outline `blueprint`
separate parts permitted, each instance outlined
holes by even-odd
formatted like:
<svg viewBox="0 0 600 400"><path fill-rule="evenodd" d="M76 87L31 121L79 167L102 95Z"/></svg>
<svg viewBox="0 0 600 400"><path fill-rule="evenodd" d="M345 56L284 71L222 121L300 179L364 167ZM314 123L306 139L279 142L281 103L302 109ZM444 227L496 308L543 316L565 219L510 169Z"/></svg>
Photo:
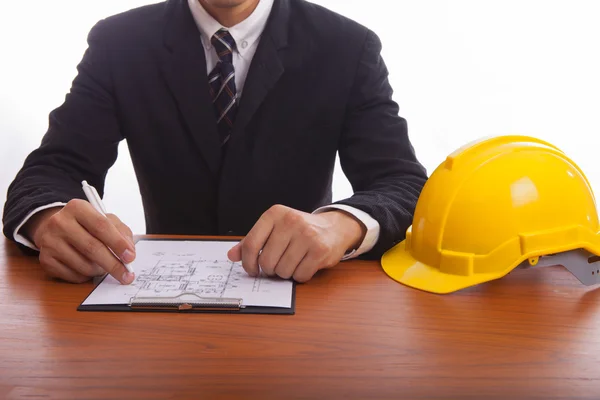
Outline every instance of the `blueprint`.
<svg viewBox="0 0 600 400"><path fill-rule="evenodd" d="M128 304L133 297L173 297L184 294L193 294L205 298L217 298L242 299L244 306L282 307L291 307L293 292L293 282L264 276L250 277L245 271L240 263L234 263L227 259L227 252L238 242L228 241L141 240L136 245L136 260L131 264L137 277L131 285L122 285L111 276L107 276L84 301L82 305L107 305Z"/></svg>

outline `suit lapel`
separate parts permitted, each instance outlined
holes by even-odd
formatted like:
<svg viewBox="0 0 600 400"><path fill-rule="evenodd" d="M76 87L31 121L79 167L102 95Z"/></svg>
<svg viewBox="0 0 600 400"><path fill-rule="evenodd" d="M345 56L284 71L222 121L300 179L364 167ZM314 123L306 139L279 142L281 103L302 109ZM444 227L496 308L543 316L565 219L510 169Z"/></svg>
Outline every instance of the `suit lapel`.
<svg viewBox="0 0 600 400"><path fill-rule="evenodd" d="M287 46L289 7L288 0L275 0L271 13L248 72L237 116L234 125L230 145L243 135L246 127L258 109L284 72L284 66L281 59L280 51Z"/></svg>
<svg viewBox="0 0 600 400"><path fill-rule="evenodd" d="M222 154L212 101L209 94L207 78L206 61L200 35L186 0L168 0L165 7L164 41L165 49L162 62L163 71L181 113L195 142L199 148L212 173L217 176L221 170ZM290 12L289 0L275 0L273 7L248 73L240 106L233 129L231 141L228 146L233 146L238 137L242 136L248 124L258 109L284 72L280 51L287 46L289 16Z"/></svg>
<svg viewBox="0 0 600 400"><path fill-rule="evenodd" d="M240 106L235 122L232 134L232 139L243 133L247 125L269 92L275 85L283 73L284 68L277 51L270 37L268 36L262 38L248 73Z"/></svg>
<svg viewBox="0 0 600 400"><path fill-rule="evenodd" d="M219 172L221 161L221 151L213 105L209 93L207 79L206 61L199 31L196 26L186 1L180 0L169 0L166 5L165 43L166 49L162 64L164 73L172 93L176 100L183 117L192 136L212 173L217 176Z"/></svg>

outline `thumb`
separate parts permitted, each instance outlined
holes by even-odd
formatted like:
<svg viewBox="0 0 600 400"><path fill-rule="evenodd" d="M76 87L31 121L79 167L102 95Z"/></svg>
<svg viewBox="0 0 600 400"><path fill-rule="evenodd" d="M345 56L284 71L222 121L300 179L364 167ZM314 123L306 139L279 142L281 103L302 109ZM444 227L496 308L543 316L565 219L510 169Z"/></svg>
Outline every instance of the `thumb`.
<svg viewBox="0 0 600 400"><path fill-rule="evenodd" d="M237 262L241 261L242 257L242 243L241 241L238 243L228 251L228 258L233 262Z"/></svg>

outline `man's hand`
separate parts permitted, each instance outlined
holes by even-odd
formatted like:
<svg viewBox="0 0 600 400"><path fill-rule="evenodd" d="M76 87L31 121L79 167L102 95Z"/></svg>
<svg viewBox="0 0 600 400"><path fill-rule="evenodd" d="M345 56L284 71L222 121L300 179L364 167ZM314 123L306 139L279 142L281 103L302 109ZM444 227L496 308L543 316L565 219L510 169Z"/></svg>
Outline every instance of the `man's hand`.
<svg viewBox="0 0 600 400"><path fill-rule="evenodd" d="M106 217L96 211L89 202L76 199L71 201L63 208L54 208L42 211L34 216L25 226L25 234L33 241L40 251L39 259L42 267L50 276L75 283L82 283L96 276L100 276L108 273L123 284L130 284L134 278L134 274L128 272L122 263L111 253L110 248L126 263L132 262L135 257L135 248L131 230L115 216L109 213Z"/></svg>
<svg viewBox="0 0 600 400"><path fill-rule="evenodd" d="M278 276L284 279L292 278L298 282L307 282L319 270L337 265L346 252L360 244L365 232L363 225L354 218L342 211L332 211L319 214L311 214L278 205L265 212L244 239L229 251L228 256L231 261L237 262L241 261L246 272L252 276L257 276L261 269L269 276Z"/></svg>

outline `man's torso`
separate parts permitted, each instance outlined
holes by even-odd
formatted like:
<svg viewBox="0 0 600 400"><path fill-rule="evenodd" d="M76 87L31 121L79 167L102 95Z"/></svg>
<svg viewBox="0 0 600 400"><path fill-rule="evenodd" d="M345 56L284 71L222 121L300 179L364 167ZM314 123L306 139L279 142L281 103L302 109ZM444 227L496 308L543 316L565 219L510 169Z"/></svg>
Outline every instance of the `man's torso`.
<svg viewBox="0 0 600 400"><path fill-rule="evenodd" d="M245 234L264 210L278 203L309 212L331 201L331 184L339 138L344 126L345 109L367 30L345 18L301 0L275 0L273 11L250 67L232 136L224 155L218 145L216 123L208 91L206 64L199 33L185 0L172 0L108 18L97 31L98 43L104 44L106 64L100 67L109 69L113 97L121 135L126 138L139 182L145 209L148 233ZM178 213L169 212L176 206Z"/></svg>

